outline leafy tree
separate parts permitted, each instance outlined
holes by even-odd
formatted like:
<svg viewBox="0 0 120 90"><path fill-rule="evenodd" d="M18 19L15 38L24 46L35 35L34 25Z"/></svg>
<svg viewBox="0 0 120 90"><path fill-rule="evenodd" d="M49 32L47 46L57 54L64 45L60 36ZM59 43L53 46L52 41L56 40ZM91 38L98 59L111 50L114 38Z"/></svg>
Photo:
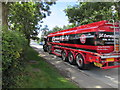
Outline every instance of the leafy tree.
<svg viewBox="0 0 120 90"><path fill-rule="evenodd" d="M68 25L70 24L66 25L65 25L62 27L55 26L53 29L48 31L47 34L47 36L50 32L51 33L63 30L75 27L75 25L74 24Z"/></svg>
<svg viewBox="0 0 120 90"><path fill-rule="evenodd" d="M57 26L56 25L53 29L53 31L58 31L62 30L62 28Z"/></svg>
<svg viewBox="0 0 120 90"><path fill-rule="evenodd" d="M43 37L44 36L46 36L48 31L49 31L49 29L47 25L45 25L44 28L41 29Z"/></svg>
<svg viewBox="0 0 120 90"><path fill-rule="evenodd" d="M68 23L68 25L64 25L62 28L62 30L72 28L77 26L74 24L69 25Z"/></svg>
<svg viewBox="0 0 120 90"><path fill-rule="evenodd" d="M56 32L64 29L60 28L62 27L55 26L53 29L48 31L47 34L48 35L50 33Z"/></svg>
<svg viewBox="0 0 120 90"><path fill-rule="evenodd" d="M120 1L116 3L114 3L116 8L115 8L118 13L118 19L120 22Z"/></svg>
<svg viewBox="0 0 120 90"><path fill-rule="evenodd" d="M47 35L49 31L49 29L47 25L44 25L43 29L42 27L40 31L42 32L41 35L41 36L38 42L41 41L42 42L43 41L45 36L47 36Z"/></svg>
<svg viewBox="0 0 120 90"><path fill-rule="evenodd" d="M40 27L38 27L38 22L41 21L42 23L42 19L46 17L48 14L49 16L51 12L50 11L50 5L54 4L52 3L54 2L20 2L22 3L17 2L15 3L11 3L9 9L9 28L12 30L16 30L21 32L24 33L25 36L28 40L29 41L28 44L30 43L30 39L36 39L36 37L38 33L39 32L37 32Z"/></svg>
<svg viewBox="0 0 120 90"><path fill-rule="evenodd" d="M69 22L77 25L82 25L98 21L103 20L108 20L113 19L117 20L118 18L117 12L114 13L114 17L113 18L113 13L114 9L113 8L115 5L115 3L109 2L80 2L82 3L78 3L80 4L72 7L67 7L69 8L65 9L66 16L68 16L69 20Z"/></svg>

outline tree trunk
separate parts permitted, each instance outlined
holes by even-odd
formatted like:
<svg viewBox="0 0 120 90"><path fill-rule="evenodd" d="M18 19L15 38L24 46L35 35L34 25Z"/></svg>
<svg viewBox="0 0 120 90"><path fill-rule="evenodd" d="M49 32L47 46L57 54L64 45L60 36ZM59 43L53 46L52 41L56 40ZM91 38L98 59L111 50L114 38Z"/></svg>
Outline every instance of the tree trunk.
<svg viewBox="0 0 120 90"><path fill-rule="evenodd" d="M0 2L0 27L1 29L2 21L2 2Z"/></svg>
<svg viewBox="0 0 120 90"><path fill-rule="evenodd" d="M4 2L2 2L2 26L4 26L8 27L8 2L7 4Z"/></svg>
<svg viewBox="0 0 120 90"><path fill-rule="evenodd" d="M26 38L28 42L28 46L30 46L30 36L28 35L26 35Z"/></svg>
<svg viewBox="0 0 120 90"><path fill-rule="evenodd" d="M120 20L120 0L118 3L118 12L119 22Z"/></svg>
<svg viewBox="0 0 120 90"><path fill-rule="evenodd" d="M30 46L30 39L28 39L28 46Z"/></svg>

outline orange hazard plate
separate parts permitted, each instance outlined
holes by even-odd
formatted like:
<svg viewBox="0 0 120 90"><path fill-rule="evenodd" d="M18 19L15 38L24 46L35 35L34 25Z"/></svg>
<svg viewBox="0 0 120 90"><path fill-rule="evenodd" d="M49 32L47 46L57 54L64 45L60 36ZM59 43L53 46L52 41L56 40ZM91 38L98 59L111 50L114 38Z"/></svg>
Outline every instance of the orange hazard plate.
<svg viewBox="0 0 120 90"><path fill-rule="evenodd" d="M114 61L114 58L107 58L106 61Z"/></svg>

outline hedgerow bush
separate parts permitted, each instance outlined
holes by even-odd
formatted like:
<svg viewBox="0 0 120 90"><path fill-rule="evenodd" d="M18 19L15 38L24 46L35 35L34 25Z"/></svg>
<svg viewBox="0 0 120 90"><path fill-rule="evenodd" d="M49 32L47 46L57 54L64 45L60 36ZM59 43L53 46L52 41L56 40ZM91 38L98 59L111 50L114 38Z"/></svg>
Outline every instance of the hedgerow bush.
<svg viewBox="0 0 120 90"><path fill-rule="evenodd" d="M2 87L4 88L8 88L16 84L15 83L16 76L20 74L20 70L22 70L22 66L24 63L24 55L25 51L27 48L27 41L24 36L24 35L19 32L15 31L5 30L3 30L2 37Z"/></svg>

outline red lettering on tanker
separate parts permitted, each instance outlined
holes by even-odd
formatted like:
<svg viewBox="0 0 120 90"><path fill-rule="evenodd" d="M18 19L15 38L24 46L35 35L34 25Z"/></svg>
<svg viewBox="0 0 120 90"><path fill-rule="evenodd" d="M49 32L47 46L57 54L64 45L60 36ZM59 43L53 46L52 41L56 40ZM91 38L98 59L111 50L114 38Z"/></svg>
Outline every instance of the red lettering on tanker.
<svg viewBox="0 0 120 90"><path fill-rule="evenodd" d="M86 35L82 34L80 38L81 43L84 44L86 41Z"/></svg>

